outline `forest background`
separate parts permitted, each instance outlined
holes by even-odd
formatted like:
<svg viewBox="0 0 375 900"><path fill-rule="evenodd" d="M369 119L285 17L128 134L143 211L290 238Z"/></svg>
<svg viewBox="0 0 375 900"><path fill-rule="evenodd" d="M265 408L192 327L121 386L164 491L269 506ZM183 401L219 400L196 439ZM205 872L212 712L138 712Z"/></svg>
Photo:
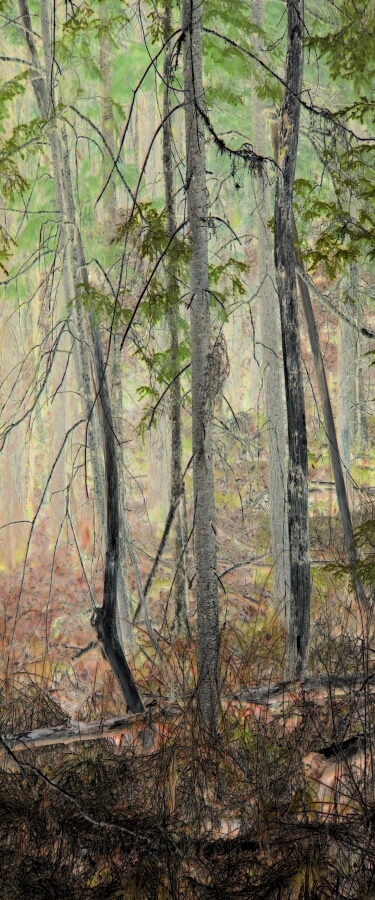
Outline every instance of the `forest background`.
<svg viewBox="0 0 375 900"><path fill-rule="evenodd" d="M374 407L374 133L373 70L374 2L215 0L127 4L116 0L77 4L1 0L0 111L1 422L0 431L1 699L4 791L13 790L3 837L5 866L18 874L3 896L21 897L34 877L40 896L51 896L50 870L56 879L55 896L122 895L227 891L236 871L236 889L263 896L372 896L373 756L372 752ZM40 729L98 722L113 716L117 745L96 740L84 750L65 734L68 750L26 756L15 734L34 731L33 748L55 742ZM125 760L133 791L130 810L111 795L106 826L98 812L112 767ZM175 835L184 824L200 861L187 865L177 844L139 850L139 832ZM44 814L53 818L44 867L36 874L31 822ZM99 849L103 827L124 829L138 834L130 848ZM91 822L91 837L70 831L65 806L79 797L84 829ZM58 790L59 814L40 810L41 790ZM31 777L36 804L20 813L21 794ZM287 864L279 840L288 827L295 850ZM350 840L336 846L342 819L352 818ZM332 826L329 865L320 827ZM190 761L196 741L203 748L200 760ZM273 850L263 836L274 829ZM72 782L71 757L80 761Z"/></svg>

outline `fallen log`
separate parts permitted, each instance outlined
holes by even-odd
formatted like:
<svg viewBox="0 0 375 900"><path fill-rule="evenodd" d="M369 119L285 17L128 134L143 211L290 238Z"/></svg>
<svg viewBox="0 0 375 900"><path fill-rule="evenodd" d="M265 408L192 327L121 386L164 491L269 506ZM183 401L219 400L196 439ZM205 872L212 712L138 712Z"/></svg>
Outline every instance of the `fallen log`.
<svg viewBox="0 0 375 900"><path fill-rule="evenodd" d="M39 749L47 746L60 744L67 745L72 743L110 737L112 735L126 734L135 730L140 734L156 730L155 726L160 726L177 721L182 716L182 708L176 704L162 706L151 706L144 713L136 714L130 714L120 717L88 723L79 722L72 720L69 725L64 725L48 728L42 728L29 732L25 732L14 735L0 735L0 767L9 772L16 768L14 754L27 749Z"/></svg>
<svg viewBox="0 0 375 900"><path fill-rule="evenodd" d="M0 768L6 771L13 771L17 769L17 763L13 755L23 750L36 749L59 744L67 745L72 743L116 736L116 744L121 735L127 736L133 732L133 740L139 740L143 750L150 750L154 745L154 738L163 725L170 725L182 716L184 710L177 704L161 704L153 701L144 712L128 714L124 716L87 723L72 720L69 724L10 735L0 735ZM239 691L229 696L222 696L223 706L255 704L273 707L279 700L289 705L306 694L329 688L330 692L343 691L350 689L359 692L366 686L368 690L375 691L375 672L365 678L352 675L343 676L325 675L309 677L297 682L286 681ZM128 741L121 741L122 745Z"/></svg>
<svg viewBox="0 0 375 900"><path fill-rule="evenodd" d="M350 689L362 690L366 684L370 689L375 687L375 671L365 678L363 676L351 675L321 675L307 678L297 681L285 681L274 684L264 685L246 690L241 690L233 695L232 700L238 700L241 702L262 702L267 703L270 699L280 695L288 695L295 698L304 693L309 693L326 688L331 690ZM374 678L374 684L370 683Z"/></svg>

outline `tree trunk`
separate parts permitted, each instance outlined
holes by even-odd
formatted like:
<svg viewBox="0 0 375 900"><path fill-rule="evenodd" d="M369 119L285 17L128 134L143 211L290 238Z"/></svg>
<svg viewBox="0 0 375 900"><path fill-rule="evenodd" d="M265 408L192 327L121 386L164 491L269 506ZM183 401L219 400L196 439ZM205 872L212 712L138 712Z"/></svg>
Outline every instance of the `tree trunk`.
<svg viewBox="0 0 375 900"><path fill-rule="evenodd" d="M342 465L338 447L336 432L332 408L320 345L319 336L316 325L308 286L297 273L297 281L301 297L309 335L309 339L314 362L320 396L322 401L324 424L327 438L332 469L334 477L337 498L348 558L349 565L354 565L358 560L357 554L354 544L354 537L351 518ZM293 224L295 236L295 244L296 260L303 273L303 261L299 246L297 232L293 217ZM356 593L359 603L363 606L365 602L365 595L362 583L357 580L355 584Z"/></svg>
<svg viewBox="0 0 375 900"><path fill-rule="evenodd" d="M94 335L94 354L96 374L102 411L106 481L107 518L106 523L107 541L104 583L103 606L95 611L92 621L105 656L115 675L129 709L135 713L144 711L144 706L135 683L118 636L116 620L119 553L119 499L116 449L107 378L103 357L100 333L96 328Z"/></svg>
<svg viewBox="0 0 375 900"><path fill-rule="evenodd" d="M115 125L110 97L111 93L111 79L110 62L111 44L107 29L107 23L108 15L104 4L99 4L99 17L101 25L99 49L99 66L102 83L102 88L100 101L101 119L101 130L107 146L103 147L103 183L105 183L113 167L113 160L116 156L115 152L114 129ZM103 243L115 235L116 213L116 190L114 176L109 182L101 202L104 230ZM111 152L112 156L108 152L107 147Z"/></svg>
<svg viewBox="0 0 375 900"><path fill-rule="evenodd" d="M310 569L308 521L307 437L296 283L292 201L298 142L300 111L299 99L302 87L303 61L304 0L288 0L288 33L285 80L286 85L281 106L280 115L278 170L275 204L275 266L280 308L288 426L289 463L288 468L288 518L291 572L291 593L288 650L288 678L301 678L307 670L310 627Z"/></svg>
<svg viewBox="0 0 375 900"><path fill-rule="evenodd" d="M126 497L123 445L124 440L121 365L120 336L112 335L112 381L111 404L115 434L115 445L117 461L119 489L119 527L120 531L119 558L119 570L117 600L117 622L120 635L124 645L132 650L134 646L134 635L131 621L130 604L127 580L127 562L126 519L125 515Z"/></svg>
<svg viewBox="0 0 375 900"><path fill-rule="evenodd" d="M207 203L204 124L199 110L204 104L202 80L202 0L184 0L183 5L185 126L186 144L186 182L187 204L192 254L190 268L191 352L192 388L192 430L195 530L195 545L198 634L198 698L203 721L207 727L214 728L217 722L219 694L219 622L213 467L212 448L212 392L210 388L210 323L208 255Z"/></svg>
<svg viewBox="0 0 375 900"><path fill-rule="evenodd" d="M178 320L179 292L174 263L169 259L167 266L168 324L169 329L173 383L170 389L171 451L171 483L170 500L172 504L181 493L182 470L181 378L176 378L178 371ZM163 130L163 167L167 216L167 229L170 240L176 232L176 215L174 190L171 117L167 117L170 110L169 86L172 73L171 65L172 61L170 48L168 43L164 55L164 103L163 116L165 120ZM174 542L173 546L174 574L173 596L175 615L175 628L178 634L182 628L188 629L185 566L183 556L184 545L182 527L181 500L174 514ZM167 0L164 21L164 41L168 41L171 34L171 3Z"/></svg>
<svg viewBox="0 0 375 900"><path fill-rule="evenodd" d="M353 350L353 354L351 384L351 429L353 437L352 443L353 449L355 454L361 456L367 443L367 426L365 410L365 385L363 363L363 357L366 349L368 349L366 341L364 348L358 327ZM362 315L361 302L359 292L359 276L357 263L350 264L349 289L349 294L355 305L355 317L359 326Z"/></svg>
<svg viewBox="0 0 375 900"><path fill-rule="evenodd" d="M337 379L338 383L338 428L341 453L346 475L347 492L352 500L352 484L350 476L352 454L362 455L363 447L366 443L366 419L364 413L364 383L362 361L361 339L359 330L355 331L344 321L339 322ZM350 314L359 325L360 307L358 292L358 267L356 263L351 263L347 283L347 292L353 303Z"/></svg>
<svg viewBox="0 0 375 900"><path fill-rule="evenodd" d="M338 421L338 432L342 463L344 470L347 493L352 505L352 487L350 474L351 468L351 430L350 426L351 404L351 393L350 389L351 381L351 364L356 337L354 330L345 320L340 319L338 325L338 368L337 375L338 383L337 387L338 391L337 407Z"/></svg>
<svg viewBox="0 0 375 900"><path fill-rule="evenodd" d="M126 703L133 713L145 710L143 704L129 668L117 634L116 621L119 533L118 478L115 442L106 371L104 364L100 333L96 328L93 333L95 366L101 406L106 480L106 556L104 582L103 606L95 611L92 622L96 630L103 652L115 675ZM71 230L69 245L71 256L70 272L72 279L81 341L86 410L88 420L92 414L92 389L80 291L82 282L88 286L88 279L81 235L77 223L66 136L62 127L62 140L60 144L57 129L54 124L51 144L57 200L62 199ZM51 48L52 38L49 19L48 0L41 0L41 25L45 56L45 68L47 73L52 69ZM50 91L51 97L49 102L48 80L38 79L33 81L38 106L43 115L50 116L54 108L51 73ZM25 25L25 33L28 47L34 62L38 61L27 0L19 0L21 16ZM92 454L95 487L101 495L99 464L99 448L95 447L97 454Z"/></svg>
<svg viewBox="0 0 375 900"><path fill-rule="evenodd" d="M272 248L273 242L272 236L267 224L271 218L271 192L267 178L255 180L255 190L257 210L259 284L262 349L262 361L269 448L269 499L272 553L274 576L274 595L276 608L283 611L287 623L289 619L290 587L290 568L286 476L286 446L284 416L283 378L281 358L281 338L279 318L277 314L276 297L274 286L275 276ZM258 98L254 89L253 95L254 150L262 156L267 157L267 138L265 120L265 103ZM264 0L253 0L252 14L253 22L263 28L264 22Z"/></svg>
<svg viewBox="0 0 375 900"><path fill-rule="evenodd" d="M100 526L104 544L106 539L105 532L105 479L101 449L100 426L97 405L93 406L94 395L91 376L90 355L86 323L79 285L83 280L84 255L80 243L80 234L76 220L76 213L70 166L69 153L65 124L61 122L61 146L64 206L71 230L70 234L68 259L73 283L75 310L77 319L83 387L84 413L88 422L88 440L94 487L94 493Z"/></svg>
<svg viewBox="0 0 375 900"><path fill-rule="evenodd" d="M118 631L124 646L133 649L134 637L131 621L127 579L126 541L124 517L125 519L126 492L123 449L123 414L120 341L115 332L114 322L111 343L111 373L112 377L111 406L116 439L115 447L117 460L119 495L119 526L120 530L119 561L116 616ZM113 158L103 146L103 167L104 181L106 181L112 169L115 155L114 120L110 99L111 87L110 58L111 44L106 27L107 15L102 3L99 7L99 15L102 27L100 35L99 56L99 64L102 81L101 112L101 128L104 139L112 154ZM101 202L102 206L103 237L106 247L115 234L116 212L116 196L115 181L112 176Z"/></svg>
<svg viewBox="0 0 375 900"><path fill-rule="evenodd" d="M40 114L44 119L49 120L48 131L51 150L57 208L59 210L63 261L66 254L67 262L63 262L63 280L67 306L74 297L79 338L80 364L75 356L77 373L80 372L83 388L85 413L89 423L88 436L93 474L95 496L101 527L104 521L104 482L96 417L96 411L92 409L92 396L89 355L81 302L78 294L75 290L75 282L79 281L76 238L74 230L75 210L71 179L67 144L64 126L62 126L60 136L56 121L53 117L55 106L53 80L52 36L48 0L40 0L40 17L46 77L33 78L32 83ZM21 19L24 23L25 29L24 34L30 58L34 65L39 69L39 60L35 43L27 0L19 0Z"/></svg>

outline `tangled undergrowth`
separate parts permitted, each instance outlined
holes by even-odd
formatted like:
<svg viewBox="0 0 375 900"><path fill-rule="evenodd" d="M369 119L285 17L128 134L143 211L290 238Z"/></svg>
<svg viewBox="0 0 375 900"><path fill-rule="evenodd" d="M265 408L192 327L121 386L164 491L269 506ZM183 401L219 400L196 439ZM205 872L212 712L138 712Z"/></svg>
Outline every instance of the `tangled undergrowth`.
<svg viewBox="0 0 375 900"><path fill-rule="evenodd" d="M349 640L345 653L351 653L352 682L338 690L334 679L321 690L298 686L256 703L245 680L239 683L247 665L231 668L228 656L219 729L215 737L204 732L191 691L180 695L181 717L160 734L149 716L130 741L113 743L102 739L17 753L18 765L13 773L0 770L0 897L6 900L77 900L121 898L128 900L193 900L217 898L232 900L343 900L375 897L375 813L373 767L373 698L370 675L363 679L363 652L356 652ZM4 735L32 728L65 724L68 717L43 686L31 682L2 688L0 732ZM336 773L335 785L311 779L303 762L310 756L331 761ZM323 673L328 651L322 637L319 661ZM107 714L118 704L115 686ZM341 783L336 777L340 760Z"/></svg>

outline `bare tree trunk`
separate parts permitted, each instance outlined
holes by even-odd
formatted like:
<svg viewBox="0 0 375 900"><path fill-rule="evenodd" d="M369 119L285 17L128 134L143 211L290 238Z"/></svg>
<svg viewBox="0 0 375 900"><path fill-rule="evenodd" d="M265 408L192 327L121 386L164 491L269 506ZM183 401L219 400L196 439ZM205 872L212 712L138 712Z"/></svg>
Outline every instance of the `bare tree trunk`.
<svg viewBox="0 0 375 900"><path fill-rule="evenodd" d="M301 297L308 329L309 337L323 410L324 424L327 438L332 469L334 477L337 498L349 564L354 565L358 560L356 549L354 545L354 537L350 511L346 490L344 476L338 446L332 408L320 345L319 336L316 325L308 287L299 274L297 274L297 281ZM293 223L295 235L295 245L296 259L300 269L304 270L303 261L299 246L297 232L293 217ZM362 607L365 602L365 595L362 583L357 580L355 584L357 598Z"/></svg>
<svg viewBox="0 0 375 900"><path fill-rule="evenodd" d="M286 476L286 446L284 416L283 377L280 355L281 336L279 318L277 313L274 283L275 275L273 255L273 239L267 224L271 218L271 193L268 181L264 178L255 181L255 189L257 208L259 288L262 347L262 362L269 447L269 499L272 553L274 574L274 596L277 609L283 610L287 623L289 618L290 588L290 564L288 522ZM267 138L264 113L265 103L258 98L254 89L253 95L254 148L257 153L267 157ZM252 15L254 23L263 28L264 22L264 0L253 0Z"/></svg>
<svg viewBox="0 0 375 900"><path fill-rule="evenodd" d="M119 491L119 526L120 530L119 561L116 617L119 633L125 647L133 649L134 637L131 621L129 598L127 587L127 561L126 557L125 514L126 492L123 451L123 415L120 341L113 331L111 343L111 368L112 382L111 403L116 439L116 450ZM102 26L100 35L99 56L99 64L102 81L101 114L101 128L104 139L112 154L112 158L103 146L104 162L104 176L106 180L112 169L115 152L113 111L110 100L111 78L109 65L111 45L106 27L106 13L102 4L99 7L99 15ZM104 239L108 244L115 233L116 209L116 196L115 181L112 176L102 201L103 211Z"/></svg>
<svg viewBox="0 0 375 900"><path fill-rule="evenodd" d="M350 450L357 455L361 455L366 441L366 419L364 411L364 384L362 339L358 328L351 336L350 354L349 363L350 367L349 380L350 424ZM358 265L351 262L348 283L348 293L354 305L354 315L359 327L362 312L359 291Z"/></svg>
<svg viewBox="0 0 375 900"><path fill-rule="evenodd" d="M169 259L167 267L168 323L169 328L173 383L170 388L171 450L171 493L170 500L172 504L181 493L182 471L181 379L176 377L178 370L178 322L179 288L173 261ZM163 131L163 167L167 216L167 229L170 240L176 232L176 214L174 192L172 141L172 130L171 117L167 118L170 109L169 86L172 73L171 66L171 51L167 43L164 56L164 105L163 116L165 121ZM186 583L185 566L183 556L184 545L182 527L181 500L174 515L174 537L173 554L175 575L174 576L173 596L175 615L175 627L178 634L182 628L188 629ZM171 1L167 0L164 21L164 41L168 41L171 34Z"/></svg>
<svg viewBox="0 0 375 900"><path fill-rule="evenodd" d="M56 121L53 117L55 107L53 78L52 38L48 4L48 0L41 0L40 9L40 16L46 77L33 77L32 83L40 114L45 120L49 120L48 131L50 141L57 208L59 210L61 233L63 241L62 253L67 255L68 262L63 265L64 288L66 296L67 304L74 298L79 336L80 362L77 367L81 372L83 387L85 413L89 423L88 435L93 473L95 497L99 513L101 525L104 521L104 486L97 424L92 406L92 394L89 355L81 302L75 288L78 276L77 250L74 231L75 211L66 138L63 127L60 138ZM40 68L27 0L19 0L20 15L25 27L24 33L28 51L31 59L36 68Z"/></svg>
<svg viewBox="0 0 375 900"><path fill-rule="evenodd" d="M117 462L114 432L106 372L104 364L100 334L97 328L94 333L94 358L102 412L106 481L107 521L107 541L104 584L103 606L95 611L92 623L96 630L104 654L115 675L129 709L135 713L144 711L144 706L126 660L122 645L119 640L116 621L118 565L119 559L119 500Z"/></svg>
<svg viewBox="0 0 375 900"><path fill-rule="evenodd" d="M307 439L296 282L292 203L299 130L300 110L299 100L302 88L303 64L304 0L288 0L287 54L286 59L285 88L280 113L279 148L275 206L275 266L280 308L288 425L289 464L288 469L288 515L291 574L291 594L288 647L288 678L301 678L307 670L310 629L310 566L308 524Z"/></svg>
<svg viewBox="0 0 375 900"><path fill-rule="evenodd" d="M119 640L116 621L119 544L120 527L119 520L118 473L114 429L110 402L106 367L104 363L100 331L96 327L93 331L94 356L97 385L102 413L101 420L103 432L106 488L106 552L104 582L103 605L95 610L92 621L104 654L115 675L127 705L132 712L140 712L145 709L127 662L123 647ZM76 284L77 297L79 294L79 282L88 286L88 278L82 242L78 226L76 226L77 244L76 243L79 279Z"/></svg>
<svg viewBox="0 0 375 900"><path fill-rule="evenodd" d="M363 357L368 347L368 342L361 333L361 305L359 297L358 272L358 267L356 263L351 263L347 280L347 292L353 304L350 309L350 319L358 326L354 329L343 319L339 319L338 332L338 356L337 383L338 399L337 403L338 417L338 435L344 469L347 492L353 507L353 486L351 476L351 464L353 456L363 454L368 441L368 436L365 405L366 401L366 395L365 374L363 364Z"/></svg>
<svg viewBox="0 0 375 900"><path fill-rule="evenodd" d="M103 147L103 162L104 180L106 181L113 167L113 156L115 159L114 120L112 106L110 101L111 89L111 79L110 64L111 44L107 29L107 22L108 18L104 4L99 4L99 16L101 24L99 51L99 66L102 82L102 87L100 103L101 113L101 130L107 146ZM104 240L114 235L116 218L116 194L115 179L111 177L101 202L104 228ZM107 147L111 152L112 156L108 153Z"/></svg>
<svg viewBox="0 0 375 900"><path fill-rule="evenodd" d="M186 193L192 253L190 268L190 287L192 374L192 428L195 529L195 554L197 579L198 655L198 693L200 709L206 726L214 729L217 720L219 695L219 624L213 467L212 448L212 402L210 384L210 322L208 256L207 201L204 135L204 122L198 110L204 106L202 79L202 0L183 0L185 121L186 143Z"/></svg>
<svg viewBox="0 0 375 900"><path fill-rule="evenodd" d="M80 245L80 235L76 218L76 213L70 166L68 142L64 123L61 123L61 140L64 206L71 230L69 245L69 257L73 284L75 308L77 318L83 386L84 402L84 410L88 423L88 440L93 477L95 501L97 508L100 526L105 542L105 482L103 462L101 450L100 427L97 405L93 406L94 393L91 377L89 348L87 330L80 290L77 286L83 282L83 256Z"/></svg>
<svg viewBox="0 0 375 900"><path fill-rule="evenodd" d="M337 375L338 383L337 387L338 391L337 407L338 421L338 429L339 441L347 491L352 505L352 489L350 473L351 469L351 430L350 426L351 412L351 393L350 389L351 381L351 365L356 337L354 330L345 320L340 319L338 325L338 370Z"/></svg>
<svg viewBox="0 0 375 900"><path fill-rule="evenodd" d="M119 493L119 525L120 531L118 587L117 598L117 623L124 646L133 650L134 644L134 634L131 619L129 596L127 584L127 561L126 518L125 514L126 500L126 493L123 448L124 437L123 420L120 337L113 334L112 343L112 382L111 405L113 412L113 419L116 441L115 445L118 471Z"/></svg>

